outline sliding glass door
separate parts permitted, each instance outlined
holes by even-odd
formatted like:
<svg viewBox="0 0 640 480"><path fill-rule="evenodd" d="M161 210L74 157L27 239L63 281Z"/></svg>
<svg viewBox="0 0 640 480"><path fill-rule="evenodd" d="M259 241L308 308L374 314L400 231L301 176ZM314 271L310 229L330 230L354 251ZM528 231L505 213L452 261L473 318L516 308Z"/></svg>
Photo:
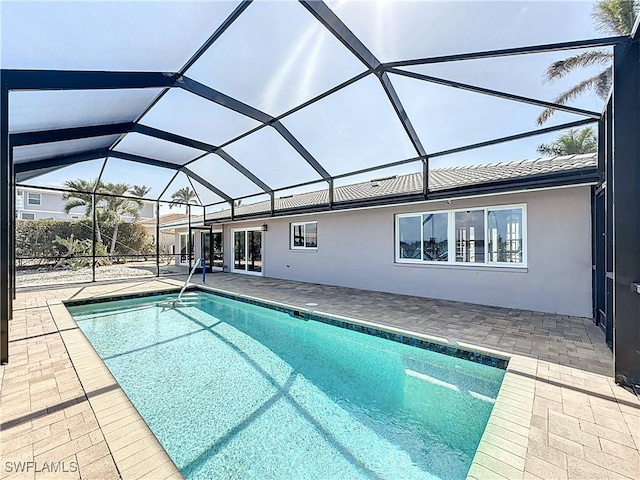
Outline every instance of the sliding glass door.
<svg viewBox="0 0 640 480"><path fill-rule="evenodd" d="M263 267L262 254L262 231L259 229L244 229L242 230L233 230L234 253L233 266L232 271L238 273L244 273L256 275L261 275Z"/></svg>

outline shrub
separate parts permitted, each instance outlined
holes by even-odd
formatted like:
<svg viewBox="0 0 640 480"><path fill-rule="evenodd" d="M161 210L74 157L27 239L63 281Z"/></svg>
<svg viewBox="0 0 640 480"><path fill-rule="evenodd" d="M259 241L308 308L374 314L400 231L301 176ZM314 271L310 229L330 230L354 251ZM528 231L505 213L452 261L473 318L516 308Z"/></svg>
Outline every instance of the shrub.
<svg viewBox="0 0 640 480"><path fill-rule="evenodd" d="M93 238L92 223L90 219L68 221L64 220L16 220L16 258L34 258L26 264L35 266L54 265L61 259L67 257L70 250L59 242L56 242L56 238L78 242L73 248L77 248L75 255L80 255L77 251L82 250L84 255L91 256ZM144 254L148 243L148 237L143 226L136 223L127 223L123 222L119 226L116 248L113 255L129 255ZM113 225L104 224L100 225L103 241L108 242L113 232ZM96 255L107 255L106 247L101 244L96 244Z"/></svg>

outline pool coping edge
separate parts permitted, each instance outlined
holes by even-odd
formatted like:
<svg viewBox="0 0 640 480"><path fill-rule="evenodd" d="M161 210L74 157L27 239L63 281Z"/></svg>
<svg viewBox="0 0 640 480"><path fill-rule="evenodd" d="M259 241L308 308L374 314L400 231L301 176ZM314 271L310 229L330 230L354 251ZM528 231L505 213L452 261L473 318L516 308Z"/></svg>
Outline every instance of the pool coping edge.
<svg viewBox="0 0 640 480"><path fill-rule="evenodd" d="M79 381L95 416L119 475L123 480L136 479L154 472L154 478L171 479L183 479L181 473L157 438L92 345L78 326L61 299L47 301L48 308L64 344ZM155 466L152 470L147 463L151 459ZM133 456L136 462L131 464Z"/></svg>
<svg viewBox="0 0 640 480"><path fill-rule="evenodd" d="M186 291L198 290L213 293L220 293L243 299L255 301L305 313L333 318L353 324L374 328L394 334L403 334L430 342L493 356L508 361L500 389L466 478L478 480L502 478L520 480L524 477L525 461L533 412L533 396L535 388L535 375L538 363L537 359L508 353L471 344L356 319L351 317L341 316L306 307L302 307L222 289L210 287L206 285L190 284ZM164 289L146 292L139 292L139 296L176 293L179 285ZM67 316L71 316L65 305L88 303L81 300L69 301L56 300L65 309ZM118 299L112 295L90 296L91 300ZM82 334L104 368L108 370L105 364ZM149 428L150 433L161 449L159 442ZM75 323L71 318L76 329L82 333ZM177 467L171 462L178 473Z"/></svg>
<svg viewBox="0 0 640 480"><path fill-rule="evenodd" d="M533 397L538 360L483 347L442 337L438 337L344 316L337 315L310 308L304 308L222 289L218 289L204 285L191 285L189 289L214 292L221 292L229 295L323 316L396 334L405 334L430 342L474 352L496 357L508 361L498 394L467 475L467 479L484 480L504 479L509 480L522 480L524 476L526 451L528 446L529 432L533 410Z"/></svg>

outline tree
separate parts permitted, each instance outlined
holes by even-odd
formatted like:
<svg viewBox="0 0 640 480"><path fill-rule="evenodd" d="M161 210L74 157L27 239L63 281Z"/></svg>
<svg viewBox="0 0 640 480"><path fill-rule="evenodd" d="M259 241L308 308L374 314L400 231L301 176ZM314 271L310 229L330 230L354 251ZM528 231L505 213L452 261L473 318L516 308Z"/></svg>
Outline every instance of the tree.
<svg viewBox="0 0 640 480"><path fill-rule="evenodd" d="M74 190L74 192L64 192L61 198L66 201L64 209L67 214L73 209L79 207L85 207L85 216L89 218L93 218L93 212L96 207L96 215L100 212L97 206L103 197L96 195L96 203L94 206L94 189L97 181L91 180L78 179L65 181L64 184L69 189ZM101 233L99 227L99 222L96 222L95 228L96 232L96 240L98 244L102 243ZM99 183L98 188L101 187Z"/></svg>
<svg viewBox="0 0 640 480"><path fill-rule="evenodd" d="M591 153L597 151L597 140L594 128L588 127L581 129L572 129L568 132L558 136L556 140L549 144L540 144L537 149L539 153L546 155L565 155Z"/></svg>
<svg viewBox="0 0 640 480"><path fill-rule="evenodd" d="M143 198L150 192L151 188L144 185L135 185L129 188L129 193L137 197Z"/></svg>
<svg viewBox="0 0 640 480"><path fill-rule="evenodd" d="M607 51L599 50L590 50L553 63L546 71L547 80L555 81L578 69L593 66L601 65L605 67L601 72L580 82L554 99L555 103L565 105L576 97L590 90L594 91L600 98L604 99L608 96L612 83L612 68L611 64L613 55ZM592 15L597 30L607 34L620 35L628 35L632 32L640 7L640 0L597 0ZM542 125L555 113L555 109L549 108L544 110L537 120L538 125Z"/></svg>
<svg viewBox="0 0 640 480"><path fill-rule="evenodd" d="M141 200L116 197L110 195L124 195L128 193L142 197L152 189L143 185L131 185L123 183L106 183L80 179L66 181L64 185L75 192L65 192L61 198L66 201L64 209L67 214L72 208L85 207L85 216L92 218L95 207L96 225L96 242L99 246L103 243L101 235L100 224L108 223L113 225L113 230L109 254L113 255L116 247L119 225L123 216L128 215L137 220L140 210L144 205ZM95 206L93 203L95 187Z"/></svg>
<svg viewBox="0 0 640 480"><path fill-rule="evenodd" d="M139 217L139 213L144 204L141 200L126 198L119 196L110 196L113 195L124 195L130 192L131 186L124 183L107 183L102 186L102 191L107 192L112 195L103 197L105 204L103 208L109 222L113 224L113 231L109 253L114 256L116 246L119 226L123 216L131 216L136 221ZM138 188L147 189L144 186L140 187L136 186Z"/></svg>
<svg viewBox="0 0 640 480"><path fill-rule="evenodd" d="M169 207L172 208L181 204L197 204L196 199L197 197L196 192L189 187L185 187L179 189L170 196L172 202ZM188 208L185 209L188 211Z"/></svg>

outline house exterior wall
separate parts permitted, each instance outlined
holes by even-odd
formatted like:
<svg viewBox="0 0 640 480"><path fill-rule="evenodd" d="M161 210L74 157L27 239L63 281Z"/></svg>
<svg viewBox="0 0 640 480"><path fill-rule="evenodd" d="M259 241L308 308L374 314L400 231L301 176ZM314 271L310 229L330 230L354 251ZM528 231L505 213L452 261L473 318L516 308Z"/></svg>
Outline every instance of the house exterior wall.
<svg viewBox="0 0 640 480"><path fill-rule="evenodd" d="M49 192L38 190L19 188L18 191L23 191L22 202L18 197L16 202L18 218L22 218L22 213L33 213L36 220L43 219L50 219L65 220L78 219L83 217L85 212L85 208L79 207L72 209L69 214L65 213L64 208L65 202L62 198L62 194L58 192ZM30 205L28 202L28 193L36 193L40 194L41 201L41 205Z"/></svg>
<svg viewBox="0 0 640 480"><path fill-rule="evenodd" d="M450 206L443 201L281 218L271 218L265 221L225 224L225 265L231 265L233 260L232 228L259 226L266 222L269 228L263 239L264 276L286 279L497 306L587 317L592 317L591 194L589 185L541 191L453 200ZM395 263L395 215L415 212L504 205L527 204L527 236L528 262L526 268L513 268L465 265L425 265ZM317 221L319 247L314 251L290 249L290 222Z"/></svg>
<svg viewBox="0 0 640 480"><path fill-rule="evenodd" d="M34 220L46 219L67 220L79 219L84 218L86 207L77 207L73 209L67 214L64 208L66 201L62 199L63 193L59 192L34 189L19 187L17 190L22 192L22 199L16 194L16 206L17 218L22 219L22 213L29 214L34 214ZM139 218L142 219L154 217L154 204L146 202L139 213ZM28 202L28 193L40 194L41 201L40 205L30 205ZM132 217L123 217L125 221L131 221Z"/></svg>

